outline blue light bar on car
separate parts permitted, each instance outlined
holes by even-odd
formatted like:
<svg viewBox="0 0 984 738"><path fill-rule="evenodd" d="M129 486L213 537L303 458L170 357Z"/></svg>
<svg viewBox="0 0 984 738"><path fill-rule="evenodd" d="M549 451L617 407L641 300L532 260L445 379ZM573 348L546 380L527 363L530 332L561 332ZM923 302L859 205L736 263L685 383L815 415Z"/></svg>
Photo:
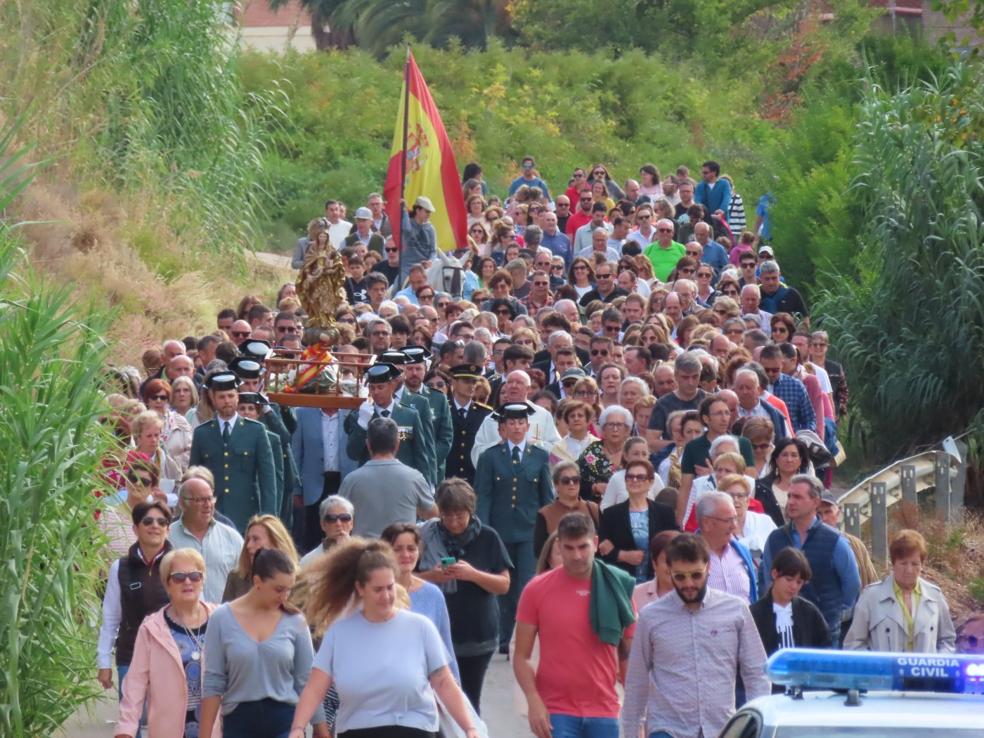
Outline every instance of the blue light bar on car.
<svg viewBox="0 0 984 738"><path fill-rule="evenodd" d="M810 689L919 691L984 695L984 656L893 653L807 649L781 649L769 658L766 667L767 677L776 684Z"/></svg>

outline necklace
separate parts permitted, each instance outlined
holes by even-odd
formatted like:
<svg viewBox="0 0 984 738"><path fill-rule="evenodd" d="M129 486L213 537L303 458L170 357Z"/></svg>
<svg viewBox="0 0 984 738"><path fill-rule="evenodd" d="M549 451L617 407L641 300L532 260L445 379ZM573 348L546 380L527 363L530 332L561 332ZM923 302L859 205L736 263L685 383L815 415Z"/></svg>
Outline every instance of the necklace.
<svg viewBox="0 0 984 738"><path fill-rule="evenodd" d="M173 619L182 629L188 637L194 644L194 648L190 655L192 661L197 662L201 660L203 648L203 641L202 637L194 634L191 629L186 626L183 621L179 621L175 616L176 614L172 606L171 610Z"/></svg>

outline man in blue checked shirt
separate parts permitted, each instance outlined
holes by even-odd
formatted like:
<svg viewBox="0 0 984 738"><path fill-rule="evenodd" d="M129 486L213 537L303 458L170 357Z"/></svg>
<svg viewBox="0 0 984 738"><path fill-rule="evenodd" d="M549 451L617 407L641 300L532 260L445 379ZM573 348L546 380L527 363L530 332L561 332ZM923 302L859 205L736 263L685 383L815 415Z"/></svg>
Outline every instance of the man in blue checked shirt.
<svg viewBox="0 0 984 738"><path fill-rule="evenodd" d="M776 345L763 346L760 357L760 362L770 382L768 390L785 403L789 411L794 433L803 430L816 431L816 416L805 387L799 380L782 372L782 355L780 347Z"/></svg>

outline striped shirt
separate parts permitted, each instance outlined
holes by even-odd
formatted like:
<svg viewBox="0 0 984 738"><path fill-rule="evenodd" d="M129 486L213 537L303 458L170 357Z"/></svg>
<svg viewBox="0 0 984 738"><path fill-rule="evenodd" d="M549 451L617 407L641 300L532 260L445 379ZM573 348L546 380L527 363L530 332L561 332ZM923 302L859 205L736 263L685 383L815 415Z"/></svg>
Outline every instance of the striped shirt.
<svg viewBox="0 0 984 738"><path fill-rule="evenodd" d="M764 673L766 654L748 606L739 598L708 588L699 609L689 610L677 594L670 593L641 610L629 662L621 718L623 736L636 736L644 720L646 735L659 730L670 732L675 738L693 738L718 735L735 710L735 682L740 669L748 700L771 693L771 686Z"/></svg>
<svg viewBox="0 0 984 738"><path fill-rule="evenodd" d="M716 551L710 550L710 559L707 580L708 587L729 593L740 598L745 602L749 602L750 590L750 584L749 573L744 561L732 545L726 545L723 554L719 556Z"/></svg>

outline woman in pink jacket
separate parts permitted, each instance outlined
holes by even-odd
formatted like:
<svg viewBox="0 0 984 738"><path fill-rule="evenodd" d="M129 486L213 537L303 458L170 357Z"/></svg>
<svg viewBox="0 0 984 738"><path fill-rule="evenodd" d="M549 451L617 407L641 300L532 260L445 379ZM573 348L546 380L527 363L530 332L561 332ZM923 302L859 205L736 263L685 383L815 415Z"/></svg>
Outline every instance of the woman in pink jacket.
<svg viewBox="0 0 984 738"><path fill-rule="evenodd" d="M215 606L201 601L205 572L205 563L201 555L192 548L172 550L161 562L160 573L169 597L168 605L146 617L137 634L132 662L123 684L116 738L132 738L138 734L142 711L146 701L148 730L153 738L191 738L198 735L199 707L201 698L204 655L205 632L209 616Z"/></svg>

